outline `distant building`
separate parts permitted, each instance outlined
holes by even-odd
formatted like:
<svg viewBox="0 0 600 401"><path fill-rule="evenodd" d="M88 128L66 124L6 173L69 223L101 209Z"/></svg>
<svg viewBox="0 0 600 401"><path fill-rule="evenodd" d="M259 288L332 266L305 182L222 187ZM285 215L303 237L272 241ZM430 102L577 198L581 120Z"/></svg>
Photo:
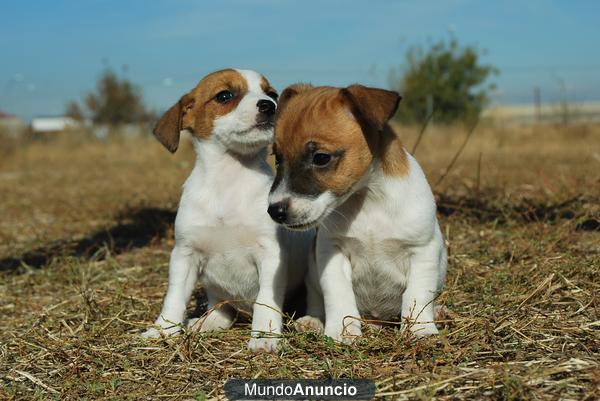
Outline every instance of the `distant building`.
<svg viewBox="0 0 600 401"><path fill-rule="evenodd" d="M35 133L45 133L60 132L70 128L74 128L78 126L78 122L71 117L61 116L47 116L43 117L36 117L32 119L31 124L32 131Z"/></svg>
<svg viewBox="0 0 600 401"><path fill-rule="evenodd" d="M26 122L14 115L0 111L0 130L3 132L12 136L18 136L22 134L26 130L27 126Z"/></svg>

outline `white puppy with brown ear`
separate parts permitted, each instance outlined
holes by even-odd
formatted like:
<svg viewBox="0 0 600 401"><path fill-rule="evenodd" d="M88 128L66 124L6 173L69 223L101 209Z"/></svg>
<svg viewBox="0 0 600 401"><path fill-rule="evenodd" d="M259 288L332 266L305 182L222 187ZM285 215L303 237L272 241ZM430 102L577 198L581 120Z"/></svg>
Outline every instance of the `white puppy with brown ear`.
<svg viewBox="0 0 600 401"><path fill-rule="evenodd" d="M417 335L437 334L434 322L434 298L444 285L447 263L446 247L437 221L434 197L423 172L415 159L406 151L388 123L398 106L401 97L395 92L355 85L345 88L320 87L298 84L285 89L280 100L276 125L275 151L278 165L276 178L269 197L269 213L275 221L292 230L304 230L318 225L316 248L316 265L309 267L308 292L308 315L298 321L312 327L324 324L325 334L345 343L361 333L360 316L380 320L391 320L400 317L411 322L410 329Z"/></svg>
<svg viewBox="0 0 600 401"><path fill-rule="evenodd" d="M142 334L146 337L175 334L182 329L187 304L198 278L205 289L208 301L208 313L203 318L189 320L188 325L201 331L225 329L232 325L239 310L252 312L252 336L248 345L250 349L272 351L276 349L282 326L282 314L285 295L301 285L307 263L307 254L310 238L294 236L276 225L266 213L268 192L272 182L272 173L266 161L266 148L272 141L277 94L264 77L254 71L227 69L209 74L190 92L182 97L159 121L153 132L159 141L173 153L177 150L181 130L191 133L196 154L196 164L184 185L175 223L175 246L170 257L168 289L162 309L153 327Z"/></svg>

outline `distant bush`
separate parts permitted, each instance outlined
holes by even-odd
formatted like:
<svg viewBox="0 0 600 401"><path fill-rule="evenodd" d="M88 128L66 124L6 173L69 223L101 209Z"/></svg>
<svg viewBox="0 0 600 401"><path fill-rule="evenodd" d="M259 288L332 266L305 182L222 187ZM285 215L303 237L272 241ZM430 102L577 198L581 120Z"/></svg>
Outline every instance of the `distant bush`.
<svg viewBox="0 0 600 401"><path fill-rule="evenodd" d="M472 121L478 118L483 108L489 100L489 93L496 87L492 84L485 84L486 80L493 74L499 71L491 65L482 65L480 61L480 53L475 47L461 47L454 37L448 41L442 40L425 49L420 46L413 46L406 52L406 68L401 77L394 71L390 74L390 83L392 87L400 92L403 98L397 117L399 121L407 123L420 123L424 121L433 113L436 122L449 123L460 121Z"/></svg>
<svg viewBox="0 0 600 401"><path fill-rule="evenodd" d="M66 106L65 114L77 120L81 120L88 116L95 124L114 126L124 124L145 122L153 118L152 114L148 112L144 104L142 93L140 88L124 78L119 78L112 70L106 70L98 80L95 91L87 94L84 98L84 106L81 106L75 101L68 102Z"/></svg>
<svg viewBox="0 0 600 401"><path fill-rule="evenodd" d="M5 158L13 154L17 148L18 144L18 137L11 134L7 128L0 126L0 143L2 144L0 147L0 166Z"/></svg>

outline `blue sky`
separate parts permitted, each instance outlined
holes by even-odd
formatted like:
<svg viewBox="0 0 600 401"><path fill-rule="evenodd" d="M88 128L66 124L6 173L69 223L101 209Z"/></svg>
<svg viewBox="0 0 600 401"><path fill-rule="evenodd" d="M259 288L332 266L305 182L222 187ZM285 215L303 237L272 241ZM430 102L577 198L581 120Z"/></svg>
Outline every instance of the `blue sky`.
<svg viewBox="0 0 600 401"><path fill-rule="evenodd" d="M600 100L600 0L548 0L492 1L487 0L403 1L381 0L358 1L342 0L231 0L209 1L174 0L49 0L3 1L0 16L0 109L28 119L36 115L61 114L68 99L77 99L94 87L96 78L107 65L141 86L148 106L160 111L174 102L206 73L224 67L251 68L263 73L279 90L296 81L309 81L316 84L345 85L357 82L386 88L390 69L401 67L407 47L446 38L451 30L462 45L474 45L487 51L482 61L496 65L502 73L493 79L498 88L493 98L496 103L526 103L532 100L533 87L540 86L543 100L554 101L560 98L560 80L565 83L570 100Z"/></svg>

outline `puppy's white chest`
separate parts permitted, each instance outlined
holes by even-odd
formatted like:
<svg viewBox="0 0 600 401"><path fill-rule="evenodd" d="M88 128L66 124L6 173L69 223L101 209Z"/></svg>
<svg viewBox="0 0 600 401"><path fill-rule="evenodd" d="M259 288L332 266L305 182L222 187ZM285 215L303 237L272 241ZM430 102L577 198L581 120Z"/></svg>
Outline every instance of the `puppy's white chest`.
<svg viewBox="0 0 600 401"><path fill-rule="evenodd" d="M238 309L246 309L251 312L250 304L256 299L259 288L257 261L257 256L252 249L240 249L227 252L210 255L205 264L200 274L199 278L203 285L214 294L217 299L225 299L237 301L235 305Z"/></svg>
<svg viewBox="0 0 600 401"><path fill-rule="evenodd" d="M258 171L237 169L237 175L232 174L226 167L220 174L214 171L194 171L186 182L177 217L175 231L178 244L184 244L202 255L202 264L199 274L200 282L218 298L251 302L255 299L259 288L257 262L262 260L264 251L262 247L263 240L275 240L276 227L266 214L269 177Z"/></svg>

